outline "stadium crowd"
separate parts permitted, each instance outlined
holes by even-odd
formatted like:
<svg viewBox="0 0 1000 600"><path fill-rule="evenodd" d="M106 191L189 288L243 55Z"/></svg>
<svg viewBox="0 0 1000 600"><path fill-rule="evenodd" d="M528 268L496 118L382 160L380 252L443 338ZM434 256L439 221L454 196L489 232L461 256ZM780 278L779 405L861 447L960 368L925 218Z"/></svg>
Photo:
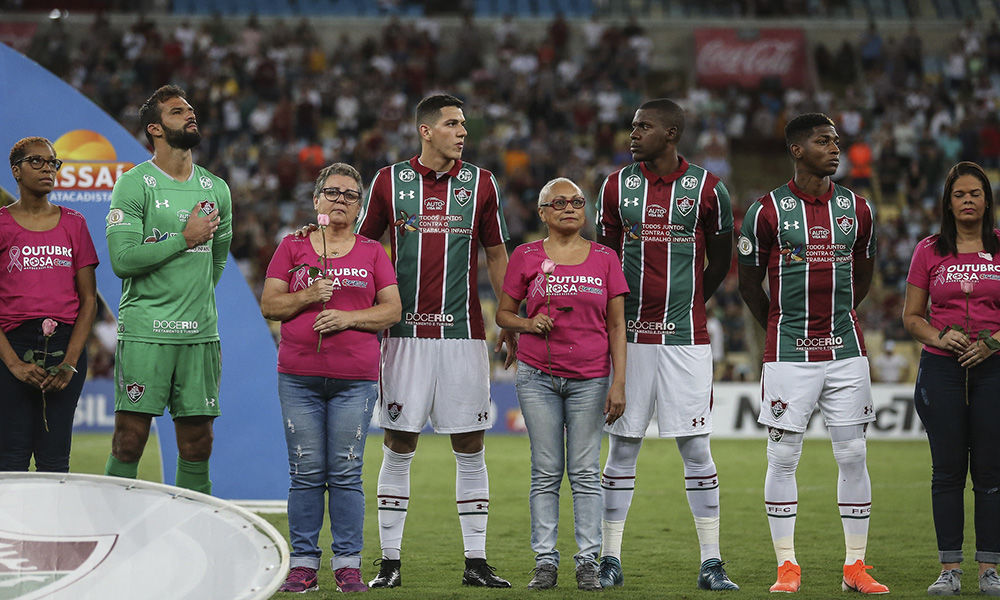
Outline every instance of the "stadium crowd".
<svg viewBox="0 0 1000 600"><path fill-rule="evenodd" d="M777 152L773 172L759 184L734 169L733 154L780 143L784 123L796 113L819 110L836 119L844 158L836 179L874 200L878 211L879 250L874 289L860 314L865 332L882 332L885 340L908 340L900 319L907 270L915 243L934 229L945 169L959 160L978 161L995 181L1000 167L1000 25L968 22L943 54L925 51L921 33L914 27L899 39L881 33L874 22L856 38L831 49L818 43L811 47L819 81L814 92L766 85L757 90L712 90L696 87L692 74L654 70L651 33L635 20L618 23L553 19L540 36L528 37L510 17L485 25L468 16L454 35L444 35L434 19L387 20L377 36L352 36L342 29L331 34L309 22L208 19L164 27L141 17L121 31L98 15L84 35L71 35L60 20L40 28L27 53L112 114L143 141L136 115L148 91L167 81L188 89L205 136L196 159L231 185L236 214L232 252L259 298L268 261L284 234L313 218L305 201L318 170L334 161L356 165L367 183L378 168L413 155L418 148L410 111L420 98L439 89L465 98L470 142L465 158L497 173L504 193L504 209L513 245L540 236L532 208L542 183L560 175L578 182L591 200L605 175L629 161L627 125L641 100L662 95L678 99L688 112L688 132L681 153L724 178L731 191L738 226L744 209L759 195L788 176L785 159ZM757 363L748 355L756 345L737 290L735 268L711 302L714 331L726 332L719 370L723 379L754 379Z"/></svg>

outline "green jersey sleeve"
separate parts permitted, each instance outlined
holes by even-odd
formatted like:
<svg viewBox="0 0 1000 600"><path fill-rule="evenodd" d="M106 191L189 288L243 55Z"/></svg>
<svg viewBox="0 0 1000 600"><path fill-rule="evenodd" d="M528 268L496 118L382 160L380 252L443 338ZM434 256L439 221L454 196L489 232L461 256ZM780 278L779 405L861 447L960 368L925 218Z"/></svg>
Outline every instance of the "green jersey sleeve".
<svg viewBox="0 0 1000 600"><path fill-rule="evenodd" d="M157 269L165 263L179 256L187 250L187 244L183 236L177 236L158 244L144 244L144 218L145 196L135 177L122 176L116 183L112 192L111 207L106 219L106 235L111 263L114 273L122 279L143 275Z"/></svg>
<svg viewBox="0 0 1000 600"><path fill-rule="evenodd" d="M226 264L233 234L232 224L233 216L231 192L227 184L219 178L220 188L219 192L221 199L219 209L220 223L214 235L212 245L213 267L213 283L217 286Z"/></svg>

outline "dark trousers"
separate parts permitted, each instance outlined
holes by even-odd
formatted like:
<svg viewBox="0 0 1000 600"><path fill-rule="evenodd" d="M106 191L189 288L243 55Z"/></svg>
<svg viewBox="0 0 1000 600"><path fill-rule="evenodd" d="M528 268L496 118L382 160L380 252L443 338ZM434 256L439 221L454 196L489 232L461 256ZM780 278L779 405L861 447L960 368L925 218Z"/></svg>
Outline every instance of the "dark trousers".
<svg viewBox="0 0 1000 600"><path fill-rule="evenodd" d="M42 391L17 379L4 364L0 363L0 471L27 471L33 454L37 471L68 472L73 422L77 404L86 375L87 355L84 350L77 364L78 373L74 375L67 387L60 391L49 391L45 394L48 431L44 429ZM18 357L22 358L27 350L42 351L45 347L45 340L41 333L41 319L28 321L6 334ZM73 326L60 324L55 334L49 340L47 352L65 351ZM57 365L62 362L63 356L48 359L46 366Z"/></svg>
<svg viewBox="0 0 1000 600"><path fill-rule="evenodd" d="M964 525L964 491L967 475L971 472L975 504L976 561L996 564L1000 558L1000 355L994 355L968 371L968 403L965 395L966 371L954 357L937 355L924 351L921 356L914 398L917 412L927 432L932 458L932 505L940 562L961 562Z"/></svg>

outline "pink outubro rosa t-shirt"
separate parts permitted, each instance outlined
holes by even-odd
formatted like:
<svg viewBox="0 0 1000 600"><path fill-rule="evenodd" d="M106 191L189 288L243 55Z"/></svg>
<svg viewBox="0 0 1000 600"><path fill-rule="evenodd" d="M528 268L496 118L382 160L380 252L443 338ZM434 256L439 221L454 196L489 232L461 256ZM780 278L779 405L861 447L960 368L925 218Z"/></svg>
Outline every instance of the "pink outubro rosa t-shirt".
<svg viewBox="0 0 1000 600"><path fill-rule="evenodd" d="M940 330L949 325L962 326L974 340L980 330L986 329L993 333L1000 329L1000 255L993 255L983 252L941 256L936 252L935 245L938 235L933 235L917 243L906 282L929 292L930 304L930 325ZM973 281L973 288L968 298L968 310L966 306L966 294L960 289L963 281ZM954 356L950 352L925 345L924 349L937 355ZM993 233L1000 235L1000 230Z"/></svg>
<svg viewBox="0 0 1000 600"><path fill-rule="evenodd" d="M5 207L0 209L0 297L3 309L0 313L0 328L7 333L28 319L50 318L65 324L75 324L79 309L79 298L74 277L79 269L98 264L98 258L85 219L80 212L60 206L61 215L56 226L48 231L31 231L21 227Z"/></svg>
<svg viewBox="0 0 1000 600"><path fill-rule="evenodd" d="M629 292L619 259L611 249L591 241L591 249L584 262L578 265L557 265L547 285L541 270L541 263L548 258L541 240L519 246L511 253L502 290L516 300L527 300L526 313L529 319L544 310L553 318L554 325L549 334L549 345L551 349L551 371L553 375L574 379L586 379L608 376L611 368L607 327L607 306L609 299ZM544 334L526 332L519 336L517 359L548 373L550 369ZM570 311L560 311L561 307L572 307Z"/></svg>
<svg viewBox="0 0 1000 600"><path fill-rule="evenodd" d="M281 373L355 380L378 380L380 354L376 333L350 329L324 335L321 351L317 353L318 333L312 329L316 318L323 309L322 303L317 302L309 305L298 314L281 324L281 339L279 343L277 371ZM327 274L334 282L333 296L326 304L326 309L349 310L367 309L374 305L377 292L383 288L397 283L393 267L383 247L377 242L358 235L354 246L345 256L327 258ZM288 291L293 293L309 287L313 281L305 267L291 274L290 269L301 264L322 268L322 259L314 250L309 239L288 235L283 239L269 263L265 277L283 280L289 285Z"/></svg>

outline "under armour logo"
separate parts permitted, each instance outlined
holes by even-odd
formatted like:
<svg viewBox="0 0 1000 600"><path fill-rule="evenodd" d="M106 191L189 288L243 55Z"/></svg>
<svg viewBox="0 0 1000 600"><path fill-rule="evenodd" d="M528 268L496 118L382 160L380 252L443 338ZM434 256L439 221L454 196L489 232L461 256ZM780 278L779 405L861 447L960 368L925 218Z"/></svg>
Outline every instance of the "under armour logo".
<svg viewBox="0 0 1000 600"><path fill-rule="evenodd" d="M488 413L486 412L479 412L481 413L477 413L477 421L479 422L483 422L487 420L488 418Z"/></svg>
<svg viewBox="0 0 1000 600"><path fill-rule="evenodd" d="M384 507L390 503L388 500L383 499L381 503ZM395 506L400 506L400 502L397 500L398 501L394 501L391 503Z"/></svg>
<svg viewBox="0 0 1000 600"><path fill-rule="evenodd" d="M481 510L485 508L485 505L480 503L481 504L477 504L476 507L477 510Z"/></svg>
<svg viewBox="0 0 1000 600"><path fill-rule="evenodd" d="M402 200L407 198L412 200L415 196L415 192L412 190L409 191L400 191L399 194L399 199Z"/></svg>
<svg viewBox="0 0 1000 600"><path fill-rule="evenodd" d="M706 486L714 486L718 484L717 479L713 479L711 480L704 481L699 481L698 484L699 487Z"/></svg>
<svg viewBox="0 0 1000 600"><path fill-rule="evenodd" d="M703 417L699 418L693 418L692 421L692 427L704 426L705 424L705 419L706 418Z"/></svg>
<svg viewBox="0 0 1000 600"><path fill-rule="evenodd" d="M797 220L792 222L788 221L784 221L783 226L784 224L784 230L795 229L797 229L796 230L800 228L799 223Z"/></svg>
<svg viewBox="0 0 1000 600"><path fill-rule="evenodd" d="M169 202L168 200L163 200L162 203L158 200L154 200L157 209L158 208L168 208L170 207Z"/></svg>
<svg viewBox="0 0 1000 600"><path fill-rule="evenodd" d="M873 411L873 407L870 405L866 405L863 410L863 414L866 415L870 415Z"/></svg>
<svg viewBox="0 0 1000 600"><path fill-rule="evenodd" d="M639 198L627 198L623 200L623 206L627 208L631 206L633 207L637 207L639 203Z"/></svg>

